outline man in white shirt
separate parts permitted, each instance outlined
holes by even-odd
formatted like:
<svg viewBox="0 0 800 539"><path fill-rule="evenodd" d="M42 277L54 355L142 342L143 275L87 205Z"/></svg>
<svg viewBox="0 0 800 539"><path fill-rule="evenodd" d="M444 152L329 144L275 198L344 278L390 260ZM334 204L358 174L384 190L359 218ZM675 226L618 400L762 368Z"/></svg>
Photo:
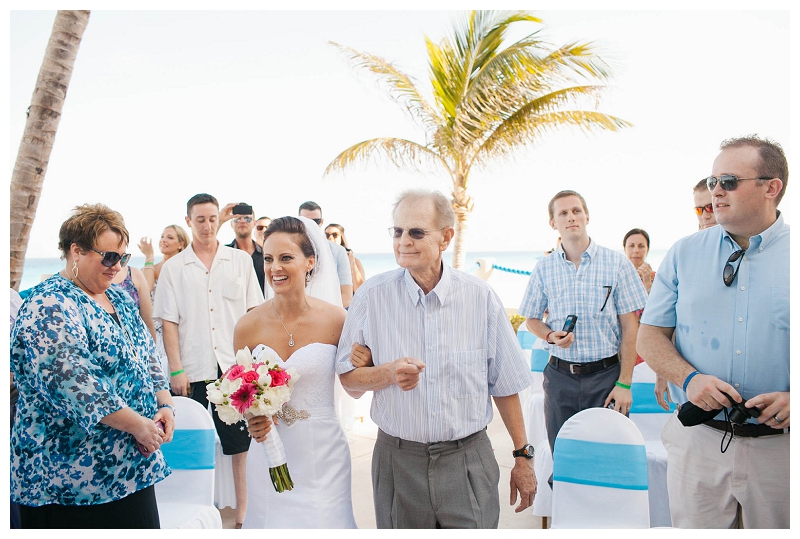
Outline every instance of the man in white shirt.
<svg viewBox="0 0 800 539"><path fill-rule="evenodd" d="M192 232L192 242L189 247L168 260L162 268L154 300L153 317L162 319L164 344L169 363L170 384L173 395L190 397L207 407L206 385L235 363L235 351L233 347L233 330L238 319L248 311L262 303L263 299L251 258L246 252L221 245L216 238L219 224L219 205L214 197L204 193L193 196L188 202L186 222ZM236 522L238 526L243 522L247 504L245 475L246 455L250 442L248 433L244 424L226 425L213 410L213 416L224 454L232 455L233 475L236 494Z"/></svg>
<svg viewBox="0 0 800 539"><path fill-rule="evenodd" d="M532 465L533 449L527 442L518 393L530 385L530 372L504 308L495 292L482 280L444 265L442 255L453 238L455 217L449 200L439 192L409 191L401 195L393 211L394 226L389 228L399 269L369 278L355 294L339 341L336 368L345 389L374 392L370 415L380 428L373 453L373 491L377 528L497 528L499 520L499 467L485 429L493 417L492 397L514 444L515 465L511 472L511 505L520 497L517 513L531 506L537 487ZM357 342L370 347L374 366L353 366L350 349Z"/></svg>
<svg viewBox="0 0 800 539"><path fill-rule="evenodd" d="M349 306L353 296L353 287L352 274L350 265L346 250L340 245L331 242L327 242L337 266L337 272L339 279L341 289L342 305L346 310ZM298 215L312 220L323 229L323 221L321 207L313 201L307 201L300 205Z"/></svg>

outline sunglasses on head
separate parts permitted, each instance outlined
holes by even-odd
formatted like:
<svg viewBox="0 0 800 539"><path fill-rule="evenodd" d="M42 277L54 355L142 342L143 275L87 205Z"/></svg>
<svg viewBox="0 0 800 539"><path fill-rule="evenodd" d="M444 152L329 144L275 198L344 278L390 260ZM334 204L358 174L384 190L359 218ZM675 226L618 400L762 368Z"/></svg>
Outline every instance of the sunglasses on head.
<svg viewBox="0 0 800 539"><path fill-rule="evenodd" d="M389 235L393 238L402 238L403 232L407 230L410 237L417 240L424 238L425 235L434 231L439 231L443 230L448 227L439 228L441 229L428 230L420 228L415 228L405 229L398 227L389 227L388 229Z"/></svg>
<svg viewBox="0 0 800 539"><path fill-rule="evenodd" d="M728 174L723 174L718 177L710 176L706 178L706 184L709 191L713 191L717 184L719 183L722 189L726 191L732 191L736 189L739 181L758 180L767 180L772 178L767 177L747 178L740 178L734 175Z"/></svg>
<svg viewBox="0 0 800 539"><path fill-rule="evenodd" d="M729 257L723 271L723 281L726 287L730 287L737 275L745 252L744 250L737 250ZM732 264L738 260L735 270Z"/></svg>
<svg viewBox="0 0 800 539"><path fill-rule="evenodd" d="M711 204L707 204L707 205L694 208L697 216L701 216L705 210L706 213L713 214L713 205Z"/></svg>
<svg viewBox="0 0 800 539"><path fill-rule="evenodd" d="M253 218L249 216L246 216L242 217L237 217L233 218L233 222L238 224L239 223L243 221L246 223L251 223L253 219Z"/></svg>
<svg viewBox="0 0 800 539"><path fill-rule="evenodd" d="M121 267L125 267L128 263L132 254L126 253L122 255L118 253L110 251L103 252L93 248L91 250L99 254L103 257L101 261L102 265L109 268L112 267L119 262Z"/></svg>

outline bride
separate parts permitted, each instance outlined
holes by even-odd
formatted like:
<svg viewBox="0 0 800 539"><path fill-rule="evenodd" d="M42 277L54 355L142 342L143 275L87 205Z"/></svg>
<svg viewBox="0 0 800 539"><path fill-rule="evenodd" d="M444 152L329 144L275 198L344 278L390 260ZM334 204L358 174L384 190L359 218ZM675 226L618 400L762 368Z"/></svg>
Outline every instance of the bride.
<svg viewBox="0 0 800 539"><path fill-rule="evenodd" d="M344 433L336 416L334 404L335 356L346 310L333 304L340 295L334 260L318 226L313 221L300 217L282 217L272 221L266 232L263 246L265 278L273 290L274 296L242 317L236 325L234 336L235 351L247 347L255 352L273 353L298 374L288 406L281 411L275 424L285 447L288 468L294 484L293 490L276 493L271 483L264 451L256 445L264 439L274 423L267 417L250 418L248 429L253 437L247 459L248 509L242 528L355 528L351 492L351 457Z"/></svg>

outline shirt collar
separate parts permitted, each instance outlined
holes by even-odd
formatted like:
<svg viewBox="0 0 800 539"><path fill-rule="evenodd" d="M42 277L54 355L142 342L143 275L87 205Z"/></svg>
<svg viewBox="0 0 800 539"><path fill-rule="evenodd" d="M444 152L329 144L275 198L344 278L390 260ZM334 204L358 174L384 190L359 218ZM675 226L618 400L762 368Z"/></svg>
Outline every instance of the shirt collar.
<svg viewBox="0 0 800 539"><path fill-rule="evenodd" d="M762 250L773 241L786 226L781 212L777 210L777 217L775 222L769 227L761 233L751 237L749 243L748 251L755 250ZM722 229L722 238L727 241L734 250L739 250L740 247L723 227L719 227Z"/></svg>
<svg viewBox="0 0 800 539"><path fill-rule="evenodd" d="M258 245L255 241L251 239L252 242L255 249L255 252L261 253L262 251L262 247ZM239 249L238 245L235 238L234 239L231 243L225 245L232 248Z"/></svg>
<svg viewBox="0 0 800 539"><path fill-rule="evenodd" d="M451 287L451 281L452 271L450 267L442 261L442 274L440 280L431 292L439 301L440 305L443 305ZM417 283L416 283L408 270L404 269L403 274L406 290L413 305L421 302L425 295Z"/></svg>
<svg viewBox="0 0 800 539"><path fill-rule="evenodd" d="M186 253L184 259L184 264L188 264L195 263L205 267L204 263L199 258L194 251L191 243L183 252ZM218 247L214 257L214 262L218 259L225 260L231 260L232 258L231 253L225 249L220 248L227 245L220 244Z"/></svg>
<svg viewBox="0 0 800 539"><path fill-rule="evenodd" d="M590 243L586 250L581 254L581 259L586 258L590 259L594 258L597 252L598 248L596 243L590 238ZM559 244L557 252L562 260L566 261L566 254L563 248L563 244Z"/></svg>

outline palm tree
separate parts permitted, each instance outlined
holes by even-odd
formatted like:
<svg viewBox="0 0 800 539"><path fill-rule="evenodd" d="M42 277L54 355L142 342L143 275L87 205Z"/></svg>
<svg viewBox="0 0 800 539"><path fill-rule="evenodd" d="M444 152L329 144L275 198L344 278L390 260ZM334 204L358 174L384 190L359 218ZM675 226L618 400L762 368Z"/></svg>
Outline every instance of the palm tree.
<svg viewBox="0 0 800 539"><path fill-rule="evenodd" d="M28 116L12 175L10 190L10 279L12 288L18 289L23 270L30 232L40 197L43 183L78 49L89 18L90 11L58 11L37 80L28 112Z"/></svg>
<svg viewBox="0 0 800 539"><path fill-rule="evenodd" d="M494 159L510 156L521 147L533 143L557 128L572 126L588 132L594 129L618 130L631 125L627 121L593 110L580 110L580 105L596 106L611 71L589 43L572 43L553 49L535 31L511 44L504 37L514 23L541 23L541 19L527 12L471 11L438 46L426 37L430 80L434 101L433 106L425 99L412 78L383 58L329 42L344 52L353 67L371 72L400 106L425 130L425 144L398 138L375 138L358 143L341 152L326 168L325 174L343 170L356 163L365 163L375 157L383 157L396 167L420 171L423 167L446 171L452 183L452 204L457 218L453 267L460 268L464 265L467 224L474 202L468 191L469 175L474 166L485 166Z"/></svg>

